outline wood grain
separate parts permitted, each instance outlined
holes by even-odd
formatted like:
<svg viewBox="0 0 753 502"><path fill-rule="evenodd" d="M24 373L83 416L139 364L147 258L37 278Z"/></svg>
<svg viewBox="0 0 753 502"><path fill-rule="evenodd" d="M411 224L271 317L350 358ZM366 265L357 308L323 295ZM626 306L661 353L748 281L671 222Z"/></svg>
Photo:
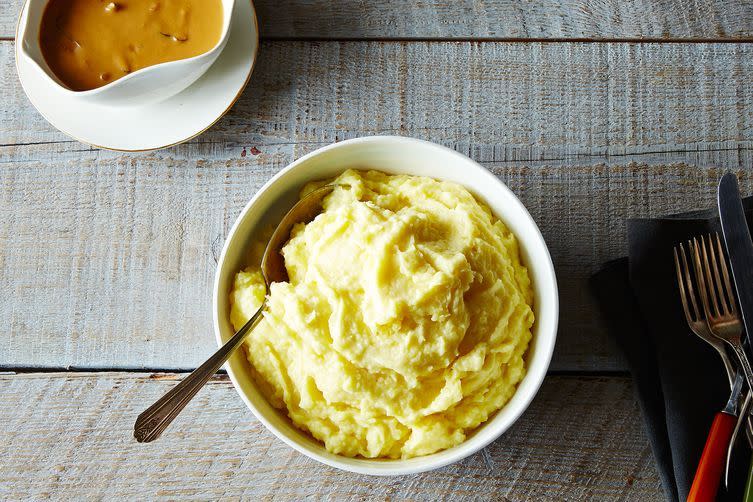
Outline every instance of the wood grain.
<svg viewBox="0 0 753 502"><path fill-rule="evenodd" d="M355 136L387 133L420 136L451 145L481 161L540 161L558 163L565 158L747 149L753 139L753 44L612 44L352 42L269 42L262 45L259 64L244 95L227 116L190 146L176 148L196 158L222 157L224 144L287 147L290 152ZM0 42L0 116L1 160L27 161L28 157L13 145L67 141L30 106L14 74L13 44Z"/></svg>
<svg viewBox="0 0 753 502"><path fill-rule="evenodd" d="M506 39L635 39L646 38L665 39L698 38L729 39L753 36L753 6L742 0L729 1L707 0L688 2L677 0L548 0L534 2L522 0L492 0L445 2L438 0L422 2L405 2L400 0L360 1L339 0L310 2L298 0L266 1L257 2L263 36L287 38L310 37L330 39L346 38L353 39L417 38Z"/></svg>
<svg viewBox="0 0 753 502"><path fill-rule="evenodd" d="M481 452L457 464L430 473L392 478L378 478L347 473L323 466L299 454L274 437L247 410L226 378L216 378L202 391L158 442L138 445L132 438L133 419L154 399L176 383L174 376L126 373L56 374L0 375L0 491L2 499L126 499L135 498L199 499L374 500L443 500L447 499L482 500L492 497L499 500L657 500L662 496L660 483L627 378L549 377L525 415L501 438Z"/></svg>
<svg viewBox="0 0 753 502"><path fill-rule="evenodd" d="M185 369L197 366L213 349L210 301L215 260L230 225L246 202L265 181L295 158L331 142L362 135L397 134L429 139L465 153L491 169L521 197L541 227L555 261L561 289L561 323L553 370L624 370L596 316L584 281L602 262L625 253L625 219L634 216L653 216L712 204L716 180L724 168L739 170L745 191L752 192L753 98L753 46L741 44L660 45L361 43L267 42L250 87L233 110L210 131L190 143L159 152L131 155L89 149L57 132L32 109L12 76L0 75L0 173L0 288L7 293L0 307L0 364L6 367L156 368ZM10 43L0 44L0 68L11 69ZM360 60L371 64L354 66L348 62Z"/></svg>
<svg viewBox="0 0 753 502"><path fill-rule="evenodd" d="M696 0L692 2L677 0L545 0L541 1L513 0L480 0L407 2L403 0L256 0L262 36L270 38L368 39L410 38L523 39L723 39L750 38L753 34L753 6L746 0ZM17 14L22 2L18 0L0 1L0 37L14 37Z"/></svg>

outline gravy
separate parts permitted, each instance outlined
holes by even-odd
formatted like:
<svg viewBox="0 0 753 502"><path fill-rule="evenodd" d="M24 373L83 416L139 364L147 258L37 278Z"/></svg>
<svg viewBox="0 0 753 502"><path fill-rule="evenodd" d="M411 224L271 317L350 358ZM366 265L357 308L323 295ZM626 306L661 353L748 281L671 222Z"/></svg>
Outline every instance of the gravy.
<svg viewBox="0 0 753 502"><path fill-rule="evenodd" d="M193 57L209 51L219 40L222 31L223 9L222 0L50 0L42 17L40 33L40 45L45 60L57 77L72 90L79 91L93 89L107 84L137 70L160 63Z"/></svg>

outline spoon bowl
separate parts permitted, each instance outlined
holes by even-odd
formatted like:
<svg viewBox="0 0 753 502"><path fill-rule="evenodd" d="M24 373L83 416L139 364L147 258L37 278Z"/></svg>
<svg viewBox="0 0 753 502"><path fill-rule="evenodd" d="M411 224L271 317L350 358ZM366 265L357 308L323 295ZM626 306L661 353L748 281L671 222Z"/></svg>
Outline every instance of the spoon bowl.
<svg viewBox="0 0 753 502"><path fill-rule="evenodd" d="M288 280L281 249L288 240L293 226L299 223L308 223L321 212L323 199L335 189L334 185L326 185L312 191L295 204L285 215L265 247L261 265L261 269L266 288L265 299L252 317L221 347L205 362L141 414L137 418L134 428L134 436L138 442L151 442L158 438L162 433L206 383L238 348L260 319L265 306L270 286L273 282L283 282Z"/></svg>
<svg viewBox="0 0 753 502"><path fill-rule="evenodd" d="M261 268L268 290L271 282L284 282L289 280L282 255L280 251L289 238L293 226L298 223L307 223L314 219L321 211L323 199L334 190L335 185L325 185L312 191L294 205L277 226L265 249L261 263Z"/></svg>

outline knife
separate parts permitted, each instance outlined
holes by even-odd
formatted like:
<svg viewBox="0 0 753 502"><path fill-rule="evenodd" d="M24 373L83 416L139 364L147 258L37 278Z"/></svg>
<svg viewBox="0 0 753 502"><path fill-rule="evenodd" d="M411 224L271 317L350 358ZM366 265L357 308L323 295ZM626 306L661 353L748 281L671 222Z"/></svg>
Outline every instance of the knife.
<svg viewBox="0 0 753 502"><path fill-rule="evenodd" d="M718 191L718 204L723 235L729 258L747 339L753 331L753 246L740 194L736 175L728 171L720 180Z"/></svg>

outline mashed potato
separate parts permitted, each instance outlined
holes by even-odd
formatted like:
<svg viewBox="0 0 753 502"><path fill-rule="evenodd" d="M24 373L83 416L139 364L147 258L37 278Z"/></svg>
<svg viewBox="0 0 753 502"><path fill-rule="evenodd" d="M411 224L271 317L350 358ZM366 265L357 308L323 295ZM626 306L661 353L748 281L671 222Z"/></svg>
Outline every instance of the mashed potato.
<svg viewBox="0 0 753 502"><path fill-rule="evenodd" d="M469 433L509 400L525 373L524 355L529 343L533 321L532 294L528 271L521 262L516 237L462 186L426 178L350 170L331 182L351 186L337 189L325 199L324 212L309 224L296 226L283 250L290 283L273 283L263 319L246 341L246 350L258 385L272 406L286 410L295 425L322 441L330 452L349 456L407 458L429 454L461 443ZM238 272L231 295L231 321L237 330L254 313L265 297L264 279L257 268ZM322 183L306 187L304 194Z"/></svg>

